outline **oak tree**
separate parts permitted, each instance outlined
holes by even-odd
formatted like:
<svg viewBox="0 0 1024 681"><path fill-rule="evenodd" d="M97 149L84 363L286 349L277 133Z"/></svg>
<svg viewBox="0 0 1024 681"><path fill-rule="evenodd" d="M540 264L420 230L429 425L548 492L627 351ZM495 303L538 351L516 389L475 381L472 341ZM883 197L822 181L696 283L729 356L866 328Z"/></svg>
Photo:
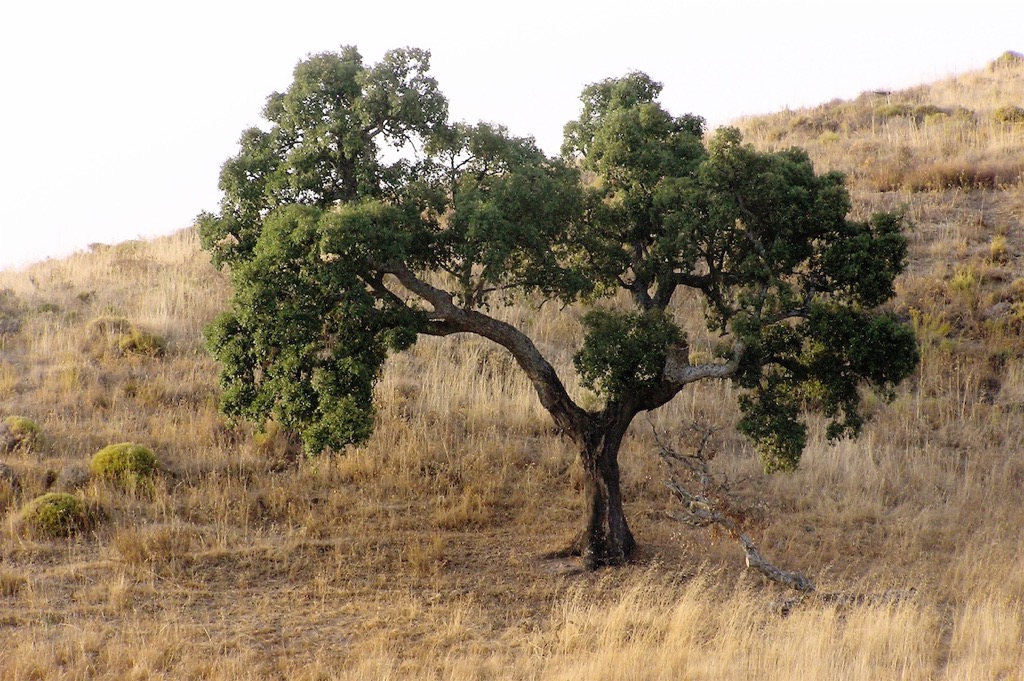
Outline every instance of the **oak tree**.
<svg viewBox="0 0 1024 681"><path fill-rule="evenodd" d="M861 389L867 385L887 396L916 367L917 353L913 331L880 307L894 295L893 282L907 261L902 215L883 213L864 221L848 219L852 204L840 173L817 174L804 151L758 152L727 127L708 137L701 117L671 115L658 102L661 85L639 72L584 88L580 117L566 126L562 158L548 158L531 139L512 136L502 126L448 122L446 101L429 72L429 53L414 49L393 50L376 65L366 65L355 47L309 57L297 66L288 92L271 94L263 113L267 123L242 134L239 153L222 167L220 212L199 216L200 235L216 264L229 266L235 293L230 307L207 331L209 347L222 365L223 410L261 423L271 418L300 436L312 453L364 442L374 430L373 391L389 353L409 348L420 335L476 334L505 348L527 376L558 429L576 445L585 474L585 524L570 548L591 567L623 563L637 548L623 509L618 458L622 440L637 414L661 407L693 382L731 379L743 414L737 427L749 437L770 471L796 467L808 435L802 417L811 408L825 413L830 438L856 435L862 426ZM601 406L588 410L571 397L556 369L527 333L492 313L517 292L585 307L583 339L573 361L582 383L600 395ZM694 364L673 303L685 289L702 297L708 330L720 338L720 357Z"/></svg>

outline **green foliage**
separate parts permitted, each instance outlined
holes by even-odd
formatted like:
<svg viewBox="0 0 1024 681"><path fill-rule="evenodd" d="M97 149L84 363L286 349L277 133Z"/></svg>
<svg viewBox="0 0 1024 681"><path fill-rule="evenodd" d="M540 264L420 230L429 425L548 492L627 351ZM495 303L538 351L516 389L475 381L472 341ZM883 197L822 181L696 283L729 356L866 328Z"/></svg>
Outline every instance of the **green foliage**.
<svg viewBox="0 0 1024 681"><path fill-rule="evenodd" d="M462 170L450 184L450 204L446 227L438 234L431 250L442 259L442 268L457 276L462 302L471 306L484 302L488 290L496 286L537 290L547 296L569 300L592 289L593 283L572 263L580 250L573 233L566 230L582 211L583 197L579 190L577 170L562 162L544 157L531 139L509 138L505 129L484 124L474 127L459 125L431 146L443 163L450 166L461 158Z"/></svg>
<svg viewBox="0 0 1024 681"><path fill-rule="evenodd" d="M821 410L830 418L829 437L856 434L862 424L857 386L865 383L885 392L914 370L918 356L912 333L890 317L869 311L894 296L893 281L906 265L907 251L902 214L879 214L864 222L846 220L851 205L840 174L817 175L805 153L796 150L764 154L742 144L737 132L721 129L708 143L709 154L696 173L697 191L674 203L676 243L687 246L673 254L674 271L709 272L692 280L708 299L708 325L740 341L746 350L735 380L746 391L740 403L744 415L739 428L753 439L769 471L795 467L807 437L799 416L806 410ZM877 367L863 358L874 357Z"/></svg>
<svg viewBox="0 0 1024 681"><path fill-rule="evenodd" d="M829 302L813 304L805 324L796 327L775 325L763 330L752 354L761 368L748 367L737 382L750 390L740 400L742 414L739 429L753 440L768 471L791 470L796 467L806 441L806 428L800 421L800 413L810 410L821 412L829 419L826 434L830 440L857 435L864 424L859 387L866 384L887 399L894 398L893 388L916 368L920 356L914 331L889 314L871 314L862 309Z"/></svg>
<svg viewBox="0 0 1024 681"><path fill-rule="evenodd" d="M930 104L922 104L914 105L904 102L888 102L877 106L874 110L875 115L882 119L899 118L911 119L918 124L931 120L937 120L942 117L948 116L950 112L936 105Z"/></svg>
<svg viewBox="0 0 1024 681"><path fill-rule="evenodd" d="M301 434L308 449L313 452L365 441L373 425L372 391L388 351L405 349L413 337L417 316L396 303L381 309L359 279L357 255L347 251L330 258L319 257L323 243L336 255L345 233L387 234L391 211L376 203L361 203L330 214L312 206L287 206L271 214L253 258L232 271L237 293L235 309L217 319L207 330L208 347L225 363L221 379L225 412L262 422L271 416L287 428ZM346 241L380 253L369 242L356 236ZM394 247L380 239L381 246Z"/></svg>
<svg viewBox="0 0 1024 681"><path fill-rule="evenodd" d="M31 450L39 446L42 440L42 432L37 423L30 419L22 416L9 416L4 418L0 430L0 451L25 450Z"/></svg>
<svg viewBox="0 0 1024 681"><path fill-rule="evenodd" d="M101 479L114 482L129 488L135 488L151 479L157 470L157 458L150 448L143 445L126 442L107 446L95 453L90 461L89 469L92 474Z"/></svg>
<svg viewBox="0 0 1024 681"><path fill-rule="evenodd" d="M577 172L566 164L544 157L532 140L511 138L503 127L446 124L447 103L426 73L430 55L420 50L393 50L377 66L365 66L353 47L316 56L297 66L293 84L285 94L272 94L264 111L270 129L245 132L239 155L225 163L220 177L225 195L220 214L199 216L200 235L216 262L230 264L235 293L232 308L207 329L207 345L222 364L223 408L227 414L262 422L272 419L301 436L309 453L365 441L374 427L373 390L388 352L407 348L430 321L430 314L396 294L387 275L394 267L445 272L457 282L454 294L465 307L483 306L494 291L520 287L572 298L590 283L569 262L576 247L564 228L582 209ZM381 144L402 147L419 158L385 162Z"/></svg>
<svg viewBox="0 0 1024 681"><path fill-rule="evenodd" d="M946 116L949 112L945 109L933 104L921 104L914 107L913 112L915 120L920 123L932 118Z"/></svg>
<svg viewBox="0 0 1024 681"><path fill-rule="evenodd" d="M428 73L430 53L415 49L390 50L379 65L367 67L355 47L344 47L340 53L317 54L296 65L293 84L285 93L272 93L262 113L270 125L269 132L255 127L245 131L240 140L241 153L223 165L219 186L224 193L220 216L202 215L198 223L204 246L212 251L215 262L233 264L250 258L260 237L264 216L275 207L296 204L325 208L361 199L392 199L405 190L414 170L404 159L387 163L380 153L382 144L400 149L443 123L447 115L447 102Z"/></svg>
<svg viewBox="0 0 1024 681"><path fill-rule="evenodd" d="M897 103L893 102L880 105L875 109L875 114L882 118L908 117L913 112L913 108L909 105L904 103Z"/></svg>
<svg viewBox="0 0 1024 681"><path fill-rule="evenodd" d="M1024 123L1024 108L1012 105L1008 105L996 109L993 113L993 117L995 121L1006 124L1013 124Z"/></svg>
<svg viewBox="0 0 1024 681"><path fill-rule="evenodd" d="M83 343L83 350L95 357L101 357L113 354L117 356L134 355L158 358L166 353L166 341L161 337L137 326L125 318L104 316L94 319L89 323Z"/></svg>
<svg viewBox="0 0 1024 681"><path fill-rule="evenodd" d="M659 383L669 349L683 345L684 337L682 332L669 316L660 311L629 313L618 313L602 310L592 310L585 315L583 321L586 334L583 345L574 358L574 364L582 379L583 385L600 393L613 400L620 400L638 392L651 389Z"/></svg>
<svg viewBox="0 0 1024 681"><path fill-rule="evenodd" d="M20 527L27 535L39 538L58 538L67 537L87 529L92 525L95 515L88 510L83 500L75 495L63 493L47 493L30 501L22 508L19 518Z"/></svg>
<svg viewBox="0 0 1024 681"><path fill-rule="evenodd" d="M800 410L799 400L792 389L791 382L783 380L773 372L756 391L740 396L740 406L743 415L737 426L741 432L753 440L766 472L790 471L796 468L806 443L807 427L799 420Z"/></svg>
<svg viewBox="0 0 1024 681"><path fill-rule="evenodd" d="M220 214L199 216L199 232L215 263L229 265L235 290L231 308L207 329L208 346L222 364L223 409L232 416L276 424L300 436L309 452L341 448L367 439L373 428L373 390L389 352L409 347L420 334L476 333L506 346L528 374L557 421L572 425L558 377L522 332L488 315L491 306L522 290L563 302L592 304L625 290L633 305L629 311L592 310L583 316L584 340L573 360L584 386L600 393L602 410L625 410L620 417L574 423L626 423L640 410L659 407L695 379L730 376L743 389L741 429L753 438L771 470L795 467L806 440L803 413L817 409L830 417L829 437L855 434L861 425L859 389L866 385L886 394L913 369L918 358L913 333L877 308L893 297L893 280L906 266L905 216L886 212L863 222L846 219L852 207L842 174L817 174L807 154L798 148L765 154L744 143L737 129L722 128L706 141L704 120L694 115L672 116L657 101L662 86L640 72L584 88L580 117L566 125L562 159L546 158L531 139L513 138L501 126L447 123L447 103L428 74L429 54L418 50L394 50L378 65L366 66L354 47L302 61L287 92L271 94L264 112L267 125L244 132L239 153L222 168ZM724 359L694 368L670 303L680 288L698 292L706 303L708 327L720 335ZM937 111L906 109L906 115L935 115ZM388 144L403 151L397 155L381 153Z"/></svg>
<svg viewBox="0 0 1024 681"><path fill-rule="evenodd" d="M989 68L992 71L1008 68L1014 68L1024 64L1024 54L1014 51L1006 51L990 63Z"/></svg>

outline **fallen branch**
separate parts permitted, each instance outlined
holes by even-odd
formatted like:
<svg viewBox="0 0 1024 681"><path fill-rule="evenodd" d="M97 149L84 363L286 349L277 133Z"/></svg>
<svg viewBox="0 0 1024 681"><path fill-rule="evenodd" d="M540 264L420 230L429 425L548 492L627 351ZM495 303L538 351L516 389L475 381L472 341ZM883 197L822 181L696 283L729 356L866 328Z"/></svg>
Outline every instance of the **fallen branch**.
<svg viewBox="0 0 1024 681"><path fill-rule="evenodd" d="M672 473L681 466L700 487L700 493L693 493L674 479L667 483L668 487L690 513L690 517L683 517L676 514L668 514L674 519L703 527L717 525L740 544L744 552L747 566L756 570L769 579L800 592L809 593L815 590L815 584L801 573L783 570L765 559L748 534L744 533L730 516L720 510L717 504L711 499L710 490L725 493L728 489L727 483L718 483L708 469L707 463L715 455L707 449L714 429L706 429L694 455L683 455L661 442L655 430L655 437L662 459L666 461Z"/></svg>
<svg viewBox="0 0 1024 681"><path fill-rule="evenodd" d="M675 482L670 482L666 485L684 504L689 512L704 526L714 524L719 526L740 544L745 554L747 566L755 569L771 580L801 592L813 592L815 587L812 581L800 573L783 570L765 559L749 535L740 531L734 521L715 509L713 505L702 496L693 494ZM684 522L689 520L672 513L674 519Z"/></svg>

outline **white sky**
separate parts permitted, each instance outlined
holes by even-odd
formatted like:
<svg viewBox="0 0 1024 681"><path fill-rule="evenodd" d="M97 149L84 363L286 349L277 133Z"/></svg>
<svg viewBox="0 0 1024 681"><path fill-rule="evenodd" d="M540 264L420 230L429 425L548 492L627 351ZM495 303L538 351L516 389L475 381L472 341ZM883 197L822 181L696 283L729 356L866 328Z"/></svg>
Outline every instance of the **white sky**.
<svg viewBox="0 0 1024 681"><path fill-rule="evenodd" d="M388 48L410 46L432 50L432 71L449 100L453 119L505 123L514 134L533 135L548 153L557 154L563 125L578 113L578 93L586 84L639 68L666 85L661 100L673 114L698 113L714 127L744 115L812 105L874 89L905 87L980 68L1006 50L1024 51L1024 0L719 0L541 1L369 0L175 0L6 0L0 12L0 269L64 255L94 242L108 243L169 233L190 225L201 210L217 210L219 166L234 153L241 130L257 123L266 95L289 86L293 65L308 54L356 44L368 63L375 63Z"/></svg>

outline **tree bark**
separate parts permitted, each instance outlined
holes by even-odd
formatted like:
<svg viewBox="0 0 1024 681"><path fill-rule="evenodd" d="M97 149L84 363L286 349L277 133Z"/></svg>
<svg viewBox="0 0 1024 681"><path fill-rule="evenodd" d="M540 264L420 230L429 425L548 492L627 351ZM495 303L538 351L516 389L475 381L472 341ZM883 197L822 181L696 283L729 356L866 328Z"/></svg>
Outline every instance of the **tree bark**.
<svg viewBox="0 0 1024 681"><path fill-rule="evenodd" d="M623 506L618 461L618 455L622 440L634 416L630 411L610 409L605 412L606 418L600 419L581 440L580 457L585 474L584 490L586 502L585 527L578 541L578 551L588 569L595 569L599 567L624 564L635 556L637 545L628 524Z"/></svg>

